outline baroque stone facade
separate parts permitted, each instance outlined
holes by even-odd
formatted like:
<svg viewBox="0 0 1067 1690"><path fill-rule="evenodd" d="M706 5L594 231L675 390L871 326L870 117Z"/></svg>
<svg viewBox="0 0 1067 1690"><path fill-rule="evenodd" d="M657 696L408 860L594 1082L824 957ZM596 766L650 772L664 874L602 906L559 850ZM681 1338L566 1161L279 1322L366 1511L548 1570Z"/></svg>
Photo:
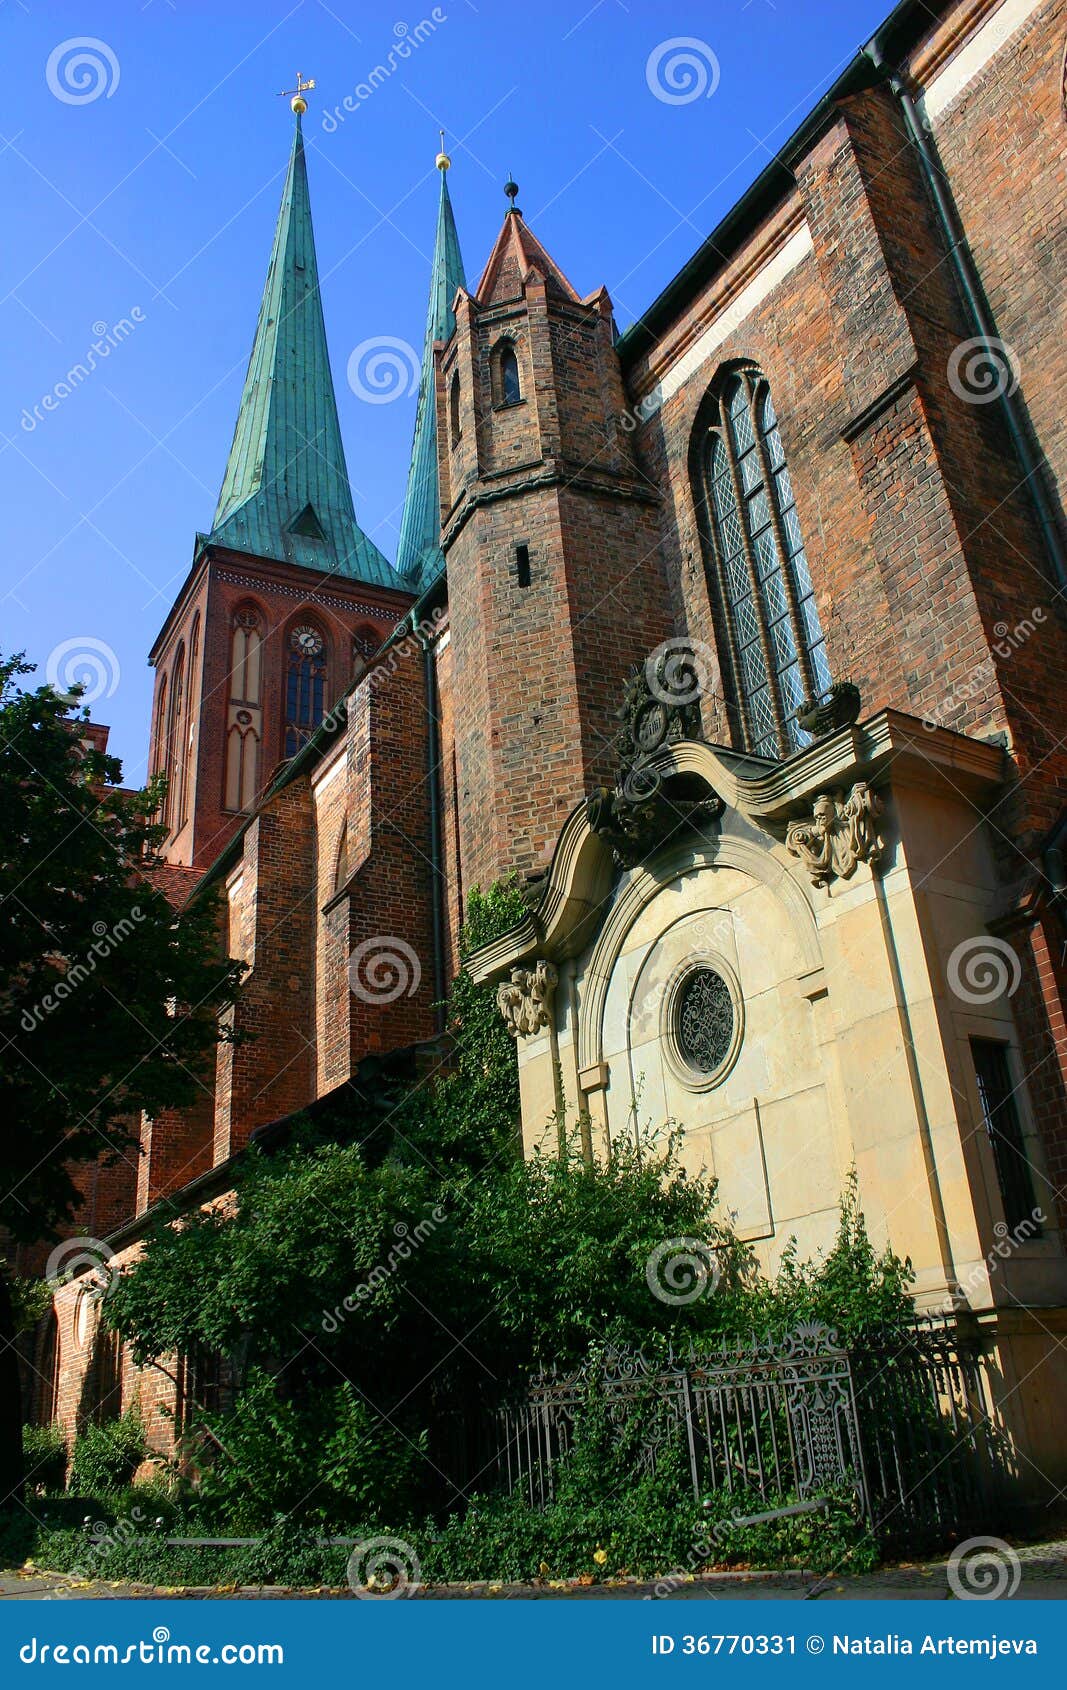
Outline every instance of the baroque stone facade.
<svg viewBox="0 0 1067 1690"><path fill-rule="evenodd" d="M194 1112L144 1125L138 1169L88 1172L86 1220L121 1264L135 1255L144 1215L163 1197L216 1201L251 1134L357 1079L364 1059L431 1048L468 890L514 872L530 880L529 917L470 961L476 978L494 984L518 1051L527 1149L557 1132L561 1101L597 1157L639 1126L683 1125L686 1163L715 1174L724 1206L770 1268L793 1236L805 1253L827 1246L850 1167L876 1241L912 1257L922 1306L971 1310L997 1357L1024 1490L1067 1477L1050 1405L1063 1394L1066 1320L1067 1034L1064 1019L1065 588L1062 489L1067 484L1065 239L1064 0L964 0L899 10L661 297L619 339L603 287L582 297L513 209L476 286L465 286L445 184L419 413L408 534L434 509L417 568L393 577L359 533L338 478L303 488L278 540L231 462L228 498L156 643L155 765L182 775L168 849L178 898L225 887L228 949L251 966L238 1017L255 1041L221 1049L215 1089ZM56 1324L39 1338L40 1411L72 1428L92 1390L92 1323L74 1282L56 1295ZM141 1375L120 1358L113 1400L179 1406L183 1363ZM313 567L343 529L351 569ZM1042 1215L1003 1260L994 1246L1035 1210ZM299 211L307 187L296 152L287 191Z"/></svg>

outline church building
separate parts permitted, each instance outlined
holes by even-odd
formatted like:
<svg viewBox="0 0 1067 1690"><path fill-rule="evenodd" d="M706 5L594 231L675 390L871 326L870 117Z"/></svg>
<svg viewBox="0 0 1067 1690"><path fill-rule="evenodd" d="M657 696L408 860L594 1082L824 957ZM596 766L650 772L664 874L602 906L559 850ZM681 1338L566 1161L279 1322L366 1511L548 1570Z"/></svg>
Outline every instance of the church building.
<svg viewBox="0 0 1067 1690"><path fill-rule="evenodd" d="M572 1136L591 1159L634 1135L682 1128L685 1165L715 1175L724 1211L770 1270L794 1237L803 1256L829 1246L851 1169L874 1241L912 1259L917 1307L972 1320L999 1380L995 1403L1023 1494L1036 1499L1067 1483L1067 1452L1054 1411L1067 1389L1067 920L1067 719L1059 687L1067 670L1067 293L1067 0L903 0L661 295L620 335L607 290L541 245L508 182L509 209L480 274L464 270L442 152L434 256L407 494L395 564L361 531L349 484L323 320L298 96L289 165L247 375L215 515L155 643L151 770L167 774L168 882L178 903L213 885L225 894L228 951L249 966L234 1023L255 1038L219 1047L215 1083L195 1108L143 1123L140 1158L88 1174L80 1225L125 1264L163 1199L190 1206L220 1198L252 1136L358 1080L370 1057L429 1071L469 890L515 875L528 896L522 924L469 960L516 1036L526 1151ZM57 1293L39 1414L73 1427L94 1361L94 1307L77 1279ZM113 1355L115 1406L138 1400L159 1448L171 1437L182 1384Z"/></svg>

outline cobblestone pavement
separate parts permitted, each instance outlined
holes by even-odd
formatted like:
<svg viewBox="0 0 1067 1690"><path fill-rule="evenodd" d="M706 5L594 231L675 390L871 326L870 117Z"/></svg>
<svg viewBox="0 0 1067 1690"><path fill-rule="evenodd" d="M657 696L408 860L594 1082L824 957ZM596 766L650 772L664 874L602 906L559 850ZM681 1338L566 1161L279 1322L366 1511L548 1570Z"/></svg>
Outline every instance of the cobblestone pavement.
<svg viewBox="0 0 1067 1690"><path fill-rule="evenodd" d="M418 1600L758 1600L954 1600L944 1561L891 1567L866 1575L820 1577L806 1571L723 1573L704 1578L651 1581L619 1581L596 1585L569 1583L520 1584L458 1584L423 1587L415 1594ZM64 1575L41 1572L0 1572L0 1600L179 1599L289 1600L294 1599L353 1600L348 1590L295 1590L281 1587L197 1588L176 1589L82 1581ZM1022 1577L1011 1599L1067 1600L1067 1541L1018 1549Z"/></svg>

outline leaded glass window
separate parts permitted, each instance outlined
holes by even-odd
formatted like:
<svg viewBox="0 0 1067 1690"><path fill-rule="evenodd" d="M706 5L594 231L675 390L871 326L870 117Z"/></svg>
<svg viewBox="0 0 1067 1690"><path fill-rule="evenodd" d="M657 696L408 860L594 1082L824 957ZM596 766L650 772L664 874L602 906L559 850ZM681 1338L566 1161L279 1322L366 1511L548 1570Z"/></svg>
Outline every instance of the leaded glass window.
<svg viewBox="0 0 1067 1690"><path fill-rule="evenodd" d="M300 624L292 629L289 638L286 697L285 757L293 757L323 719L326 675L325 641L320 630L312 624Z"/></svg>
<svg viewBox="0 0 1067 1690"><path fill-rule="evenodd" d="M677 1046L682 1058L689 1067L699 1074L713 1074L727 1059L734 1041L735 1015L733 1001L727 982L712 967L702 966L694 969L685 980L678 993L675 1005Z"/></svg>
<svg viewBox="0 0 1067 1690"><path fill-rule="evenodd" d="M709 435L707 461L710 534L735 683L735 695L747 748L769 758L785 757L811 741L795 720L802 702L826 694L831 683L824 640L807 565L791 482L769 388L756 370L744 370L733 376L723 391Z"/></svg>

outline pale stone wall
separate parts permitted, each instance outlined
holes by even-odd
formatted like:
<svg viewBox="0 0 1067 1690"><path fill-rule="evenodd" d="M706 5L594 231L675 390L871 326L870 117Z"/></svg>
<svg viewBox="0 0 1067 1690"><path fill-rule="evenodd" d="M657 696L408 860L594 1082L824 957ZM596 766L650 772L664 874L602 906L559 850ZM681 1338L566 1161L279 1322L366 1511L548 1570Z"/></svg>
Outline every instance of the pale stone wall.
<svg viewBox="0 0 1067 1690"><path fill-rule="evenodd" d="M853 1164L871 1236L913 1260L918 1305L947 1308L957 1286L972 1309L1035 1303L1051 1308L1067 1300L1067 1272L1038 1138L1032 1128L1011 1005L1016 979L986 929L996 910L996 883L986 829L964 787L911 760L893 767L882 788L884 852L876 870L860 861L852 875L817 887L777 833L728 808L719 836L663 850L620 877L592 939L572 957L559 956L552 1026L518 1043L526 1149L555 1143L561 1078L569 1132L584 1111L593 1152L601 1156L638 1126L661 1136L673 1123L683 1128L682 1164L717 1178L722 1208L770 1271L793 1236L805 1256L826 1248L834 1236L841 1192ZM980 1111L969 1041L973 1036L1001 1039L1009 1048L1042 1229L997 1254L1005 1226L993 1156ZM740 1038L722 1076L705 1088L686 1076L671 1053L671 987L688 965L704 959L733 985ZM812 799L801 763L794 815ZM973 973L974 964L992 957L992 972Z"/></svg>

